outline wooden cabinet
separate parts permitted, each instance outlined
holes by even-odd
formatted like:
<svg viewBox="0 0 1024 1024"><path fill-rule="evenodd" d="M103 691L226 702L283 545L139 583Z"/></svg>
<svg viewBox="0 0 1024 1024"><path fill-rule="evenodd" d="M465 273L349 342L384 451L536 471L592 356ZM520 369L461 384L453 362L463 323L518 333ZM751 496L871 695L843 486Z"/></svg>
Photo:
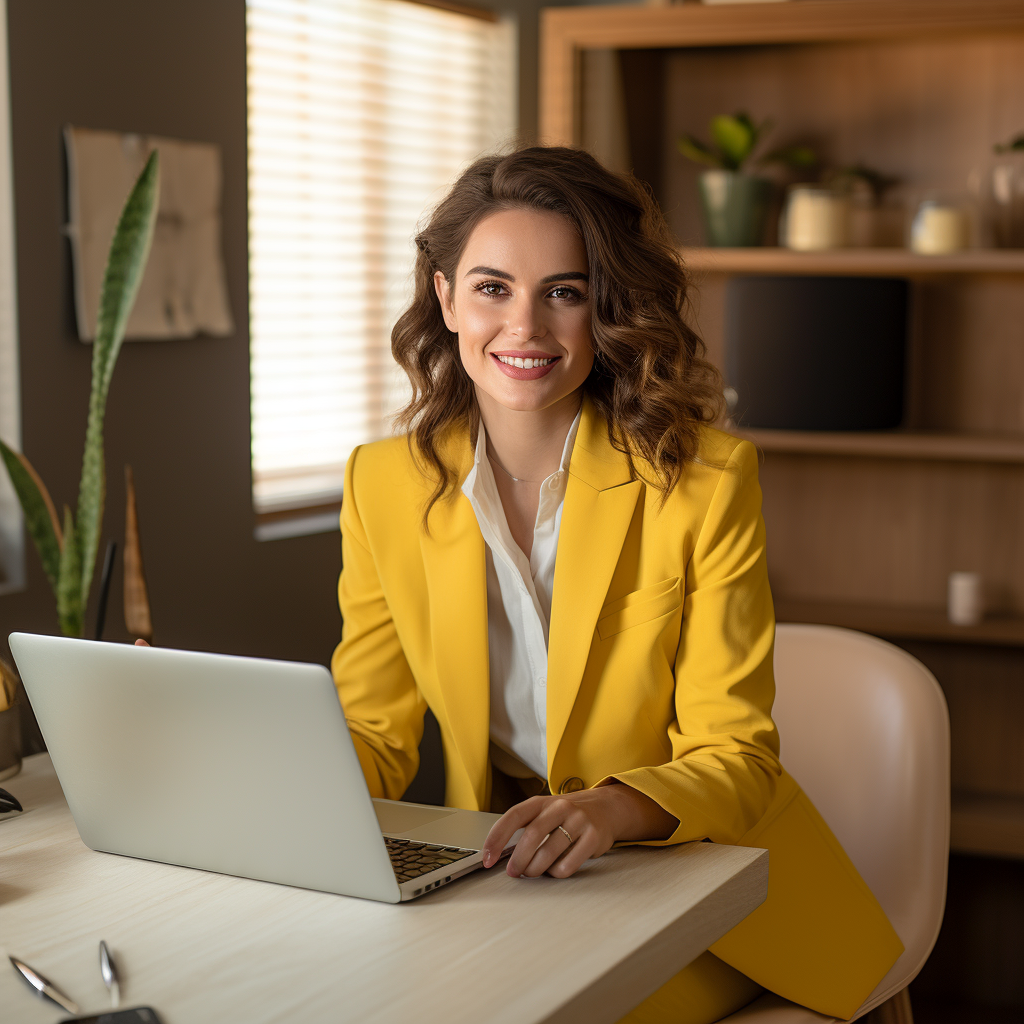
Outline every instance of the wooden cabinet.
<svg viewBox="0 0 1024 1024"><path fill-rule="evenodd" d="M948 697L953 731L954 849L1024 859L1024 250L974 249L950 256L926 257L891 244L810 254L774 248L710 249L701 247L695 168L675 151L680 132L704 134L710 115L743 109L776 122L775 142L809 141L834 164L866 163L901 178L905 200L921 188L965 191L969 174L991 158L993 143L1024 130L1024 4L1015 0L792 0L781 5L551 8L542 15L541 136L547 142L594 144L650 182L681 245L695 285L694 317L714 359L721 362L725 284L730 274L900 275L913 281L913 318L906 425L890 433L749 432L761 449L770 570L780 619L840 624L884 636L910 649L933 669ZM976 570L985 578L992 615L978 627L953 627L944 614L946 579L953 570Z"/></svg>

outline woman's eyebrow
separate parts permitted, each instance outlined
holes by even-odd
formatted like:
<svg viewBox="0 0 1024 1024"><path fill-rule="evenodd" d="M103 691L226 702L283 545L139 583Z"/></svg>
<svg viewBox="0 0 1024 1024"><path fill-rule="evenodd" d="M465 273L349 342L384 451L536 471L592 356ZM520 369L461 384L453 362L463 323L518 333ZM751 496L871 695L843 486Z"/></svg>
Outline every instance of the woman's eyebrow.
<svg viewBox="0 0 1024 1024"><path fill-rule="evenodd" d="M482 266L478 266L468 270L466 276L478 274L497 277L512 282L516 281L514 276L506 272L496 269Z"/></svg>
<svg viewBox="0 0 1024 1024"><path fill-rule="evenodd" d="M589 282L589 278L588 274L581 272L567 272L560 274L550 275L542 279L542 284L547 284L562 280L577 280Z"/></svg>

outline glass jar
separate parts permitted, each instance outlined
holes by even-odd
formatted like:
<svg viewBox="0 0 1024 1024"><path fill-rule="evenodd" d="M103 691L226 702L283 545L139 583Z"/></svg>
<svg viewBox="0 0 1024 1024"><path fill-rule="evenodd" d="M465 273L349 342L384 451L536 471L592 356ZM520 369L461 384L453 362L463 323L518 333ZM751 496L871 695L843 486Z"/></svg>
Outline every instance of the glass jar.
<svg viewBox="0 0 1024 1024"><path fill-rule="evenodd" d="M783 245L794 250L817 251L843 247L850 244L851 228L851 201L848 195L820 185L802 185L794 185L789 191L780 226L780 240Z"/></svg>

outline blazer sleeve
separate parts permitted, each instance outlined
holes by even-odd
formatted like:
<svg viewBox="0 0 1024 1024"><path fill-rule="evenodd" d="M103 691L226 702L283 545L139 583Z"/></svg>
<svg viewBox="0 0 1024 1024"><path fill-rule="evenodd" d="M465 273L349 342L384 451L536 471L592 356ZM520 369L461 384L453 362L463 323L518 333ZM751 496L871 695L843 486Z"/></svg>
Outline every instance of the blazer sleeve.
<svg viewBox="0 0 1024 1024"><path fill-rule="evenodd" d="M624 772L611 777L644 793L679 820L678 829L667 839L651 846L705 839L734 844L762 818L774 795L781 773L778 736L771 714L775 691L773 669L775 618L768 580L756 450L749 442L740 442L732 452L720 476L686 570L686 588L680 639L675 665L675 719L669 730L673 758L668 763Z"/></svg>
<svg viewBox="0 0 1024 1024"><path fill-rule="evenodd" d="M342 639L332 657L332 672L361 766L372 796L399 800L417 773L426 704L420 694L401 645L367 532L361 519L359 507L360 486L374 486L372 467L368 467L367 479L356 482L356 468L360 460L360 448L356 448L347 462L341 517L342 547L342 570L339 582L339 603L343 620Z"/></svg>

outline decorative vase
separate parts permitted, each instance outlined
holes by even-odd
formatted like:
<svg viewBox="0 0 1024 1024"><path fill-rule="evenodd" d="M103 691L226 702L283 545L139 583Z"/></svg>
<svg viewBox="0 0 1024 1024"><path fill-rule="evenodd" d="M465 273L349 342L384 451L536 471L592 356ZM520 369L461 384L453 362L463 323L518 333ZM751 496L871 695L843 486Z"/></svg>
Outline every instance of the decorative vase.
<svg viewBox="0 0 1024 1024"><path fill-rule="evenodd" d="M700 195L708 245L716 247L741 247L758 246L762 244L771 194L771 184L768 180L734 171L717 169L703 172L699 180Z"/></svg>
<svg viewBox="0 0 1024 1024"><path fill-rule="evenodd" d="M4 660L0 658L0 707L6 706L6 710L0 711L0 782L20 772L22 760L22 747L19 708L14 701L18 680L16 674Z"/></svg>

